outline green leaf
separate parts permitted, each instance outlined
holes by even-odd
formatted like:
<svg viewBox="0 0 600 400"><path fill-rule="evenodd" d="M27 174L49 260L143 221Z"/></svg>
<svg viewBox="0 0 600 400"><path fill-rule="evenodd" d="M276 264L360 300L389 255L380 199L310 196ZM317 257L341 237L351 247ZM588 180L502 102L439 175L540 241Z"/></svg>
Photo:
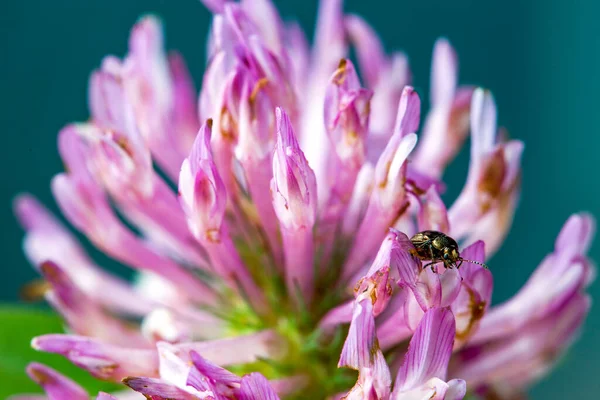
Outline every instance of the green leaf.
<svg viewBox="0 0 600 400"><path fill-rule="evenodd" d="M25 372L26 366L33 361L41 362L59 371L77 382L92 394L96 394L100 391L114 391L117 385L95 379L85 371L78 368L59 355L38 352L30 347L31 337L49 333L60 333L64 332L62 321L57 315L51 312L37 308L18 305L0 304L0 383L0 398L5 398L9 395L19 393L41 393L40 387L28 378Z"/></svg>

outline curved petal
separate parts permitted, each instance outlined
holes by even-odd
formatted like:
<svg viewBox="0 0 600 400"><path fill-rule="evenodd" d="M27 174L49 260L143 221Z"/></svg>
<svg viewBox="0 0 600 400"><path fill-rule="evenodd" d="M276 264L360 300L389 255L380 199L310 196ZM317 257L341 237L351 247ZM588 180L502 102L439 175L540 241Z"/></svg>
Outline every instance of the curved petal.
<svg viewBox="0 0 600 400"><path fill-rule="evenodd" d="M427 311L410 342L408 351L405 356L404 361L398 372L392 397L398 396L402 393L422 386L431 378L445 379L454 341L455 329L454 315L448 308L435 308Z"/></svg>

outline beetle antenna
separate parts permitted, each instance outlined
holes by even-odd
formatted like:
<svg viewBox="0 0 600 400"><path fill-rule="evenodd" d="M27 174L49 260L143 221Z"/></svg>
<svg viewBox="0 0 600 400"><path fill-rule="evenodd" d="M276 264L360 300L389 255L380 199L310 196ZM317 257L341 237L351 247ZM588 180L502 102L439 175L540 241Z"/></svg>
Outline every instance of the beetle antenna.
<svg viewBox="0 0 600 400"><path fill-rule="evenodd" d="M467 262L479 265L485 268L485 269L489 269L489 266L488 268L487 264L472 260L465 259L463 258L458 259L462 262Z"/></svg>

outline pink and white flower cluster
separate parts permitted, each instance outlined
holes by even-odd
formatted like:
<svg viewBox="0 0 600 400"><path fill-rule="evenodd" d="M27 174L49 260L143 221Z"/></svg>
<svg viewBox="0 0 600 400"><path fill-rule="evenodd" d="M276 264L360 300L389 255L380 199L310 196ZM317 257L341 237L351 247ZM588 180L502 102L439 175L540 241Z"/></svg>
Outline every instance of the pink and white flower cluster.
<svg viewBox="0 0 600 400"><path fill-rule="evenodd" d="M458 86L458 63L452 47L446 39L437 40L433 54L430 108L420 129L422 101L412 86L408 58L402 53L387 54L372 28L360 17L343 13L341 0L321 0L314 47L310 48L299 25L284 23L270 0L203 0L214 15L208 45L208 63L198 97L181 56L164 52L160 24L154 17L143 17L132 30L126 58L106 57L89 80L90 121L67 126L59 134L58 147L66 169L52 180L52 191L65 217L88 240L109 256L139 272L134 285L100 268L85 252L77 239L31 196L22 194L16 201L16 213L26 231L24 252L46 281L45 299L64 317L69 333L34 337L32 344L38 350L60 354L100 379L124 383L123 392L98 394L97 399L224 399L257 400L323 398L370 399L463 399L467 394L484 398L508 398L519 394L550 369L558 356L571 344L591 305L586 290L595 272L586 254L594 229L591 216L576 214L565 223L553 248L518 294L506 302L492 307L493 272L467 261L459 268L424 268L409 238L420 230L442 231L461 243L461 257L482 263L498 249L509 230L520 191L520 165L523 142L508 139L497 129L495 100L486 89ZM81 386L46 366L32 362L26 372L45 389L48 399L89 399L89 395ZM471 161L463 191L448 209L441 199L443 173L470 133ZM351 46L356 53L357 68L348 58Z"/></svg>

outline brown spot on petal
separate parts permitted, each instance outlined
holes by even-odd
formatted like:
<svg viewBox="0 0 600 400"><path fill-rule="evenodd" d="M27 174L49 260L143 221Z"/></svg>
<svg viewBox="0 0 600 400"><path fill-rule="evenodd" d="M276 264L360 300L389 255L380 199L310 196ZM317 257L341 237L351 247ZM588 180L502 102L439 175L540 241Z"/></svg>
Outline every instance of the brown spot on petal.
<svg viewBox="0 0 600 400"><path fill-rule="evenodd" d="M460 341L465 341L473 333L473 329L484 314L486 309L486 305L487 305L485 301L477 301L474 291L466 286L462 286L468 291L469 295L469 303L468 308L469 320L464 330L459 332L458 330L456 333L456 339Z"/></svg>
<svg viewBox="0 0 600 400"><path fill-rule="evenodd" d="M126 137L122 136L120 136L116 138L115 143L131 158L133 158L133 152Z"/></svg>
<svg viewBox="0 0 600 400"><path fill-rule="evenodd" d="M29 372L33 375L33 379L41 386L43 386L48 383L53 381L52 377L48 375L43 371L33 368Z"/></svg>
<svg viewBox="0 0 600 400"><path fill-rule="evenodd" d="M387 176L388 176L390 168L391 168L391 161L388 161L385 166L385 173L386 179L379 183L379 188L383 189L387 186L388 180Z"/></svg>
<svg viewBox="0 0 600 400"><path fill-rule="evenodd" d="M357 282L354 288L354 291L357 295L363 283L365 279L364 277ZM366 292L366 289L365 290Z"/></svg>
<svg viewBox="0 0 600 400"><path fill-rule="evenodd" d="M344 138L347 145L351 147L354 147L357 143L360 137L356 131L354 130L350 130L345 132Z"/></svg>
<svg viewBox="0 0 600 400"><path fill-rule="evenodd" d="M100 366L102 367L97 367L95 370L99 376L106 377L110 377L114 372L117 369L118 365L116 364L109 364L111 365Z"/></svg>
<svg viewBox="0 0 600 400"><path fill-rule="evenodd" d="M338 67L334 74L332 78L332 82L337 85L340 86L345 82L346 76L347 60L345 59L341 59L338 65Z"/></svg>
<svg viewBox="0 0 600 400"><path fill-rule="evenodd" d="M25 284L20 291L20 297L25 301L29 301L29 302L41 300L44 296L47 291L51 289L50 284L46 281L42 279L38 279Z"/></svg>
<svg viewBox="0 0 600 400"><path fill-rule="evenodd" d="M407 180L406 183L407 189L411 191L417 196L422 196L422 195L426 194L426 189L419 187L415 181L413 180Z"/></svg>
<svg viewBox="0 0 600 400"><path fill-rule="evenodd" d="M219 126L221 135L225 140L232 141L237 141L237 136L236 134L237 130L237 123L233 118L231 114L226 107L223 107L220 114Z"/></svg>
<svg viewBox="0 0 600 400"><path fill-rule="evenodd" d="M520 393L513 393L500 395L496 389L489 387L491 388L487 388L487 390L484 396L484 400L524 400L528 397Z"/></svg>
<svg viewBox="0 0 600 400"><path fill-rule="evenodd" d="M471 306L472 318L472 320L477 321L481 319L485 313L486 303L485 301L481 301L476 303Z"/></svg>
<svg viewBox="0 0 600 400"><path fill-rule="evenodd" d="M470 119L470 109L471 103L466 101L460 103L455 100L454 104L449 116L448 125L448 132L447 132L449 141L453 143L458 149L466 139L468 131Z"/></svg>
<svg viewBox="0 0 600 400"><path fill-rule="evenodd" d="M51 280L55 280L61 276L60 273L53 263L49 261L44 261L40 266L41 273L45 276Z"/></svg>
<svg viewBox="0 0 600 400"><path fill-rule="evenodd" d="M407 201L405 201L405 203L401 206L392 222L390 224L391 227L395 226L397 222L403 215L406 211L410 205L411 204Z"/></svg>
<svg viewBox="0 0 600 400"><path fill-rule="evenodd" d="M543 364L551 364L557 359L560 354L559 350L554 348L546 347L541 353L540 357L542 361Z"/></svg>
<svg viewBox="0 0 600 400"><path fill-rule="evenodd" d="M499 147L489 156L483 161L482 172L477 187L478 191L484 195L485 199L482 205L482 212L487 212L491 206L492 202L499 197L502 192L503 183L507 170L504 154L504 147Z"/></svg>
<svg viewBox="0 0 600 400"><path fill-rule="evenodd" d="M208 241L212 243L219 243L220 241L220 231L217 229L210 229L205 232L205 236Z"/></svg>
<svg viewBox="0 0 600 400"><path fill-rule="evenodd" d="M255 85L249 97L249 102L251 106L253 106L257 97L259 92L268 85L269 82L267 78L261 78Z"/></svg>
<svg viewBox="0 0 600 400"><path fill-rule="evenodd" d="M372 347L369 350L369 354L370 364L373 365L375 361L375 358L377 354L380 350L380 347L377 336L376 338L375 336Z"/></svg>
<svg viewBox="0 0 600 400"><path fill-rule="evenodd" d="M370 295L371 301L373 305L377 302L377 291L375 290L377 286L375 283L374 286L370 293Z"/></svg>

